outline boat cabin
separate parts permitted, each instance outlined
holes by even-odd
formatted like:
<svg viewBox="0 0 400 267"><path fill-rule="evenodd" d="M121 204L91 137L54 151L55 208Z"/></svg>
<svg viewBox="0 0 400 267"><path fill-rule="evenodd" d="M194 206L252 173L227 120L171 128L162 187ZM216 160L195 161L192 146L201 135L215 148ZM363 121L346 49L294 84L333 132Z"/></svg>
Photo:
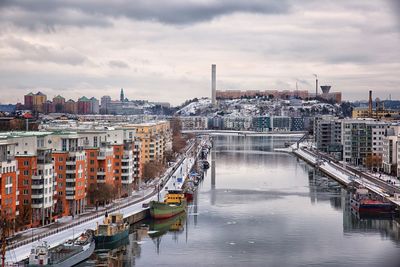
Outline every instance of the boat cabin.
<svg viewBox="0 0 400 267"><path fill-rule="evenodd" d="M182 190L169 190L165 197L165 198L164 202L168 204L180 204L185 198L185 197Z"/></svg>
<svg viewBox="0 0 400 267"><path fill-rule="evenodd" d="M110 236L114 235L119 232L125 228L125 224L123 218L123 214L119 213L114 213L116 214L111 214L106 216L103 221L103 224L97 226L96 235L101 236Z"/></svg>
<svg viewBox="0 0 400 267"><path fill-rule="evenodd" d="M42 241L38 246L32 248L30 253L29 260L29 264L32 265L37 265L41 266L42 265L48 265L49 261L49 248L46 241Z"/></svg>

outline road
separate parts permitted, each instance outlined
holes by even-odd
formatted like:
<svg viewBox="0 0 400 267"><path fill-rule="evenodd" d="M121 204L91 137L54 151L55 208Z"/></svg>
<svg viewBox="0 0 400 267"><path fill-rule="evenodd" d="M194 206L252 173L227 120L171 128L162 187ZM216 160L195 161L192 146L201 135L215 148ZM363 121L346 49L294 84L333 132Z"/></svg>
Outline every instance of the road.
<svg viewBox="0 0 400 267"><path fill-rule="evenodd" d="M20 261L28 257L31 249L33 245L38 244L39 240L46 241L50 247L53 247L84 232L86 229L95 229L97 224L102 222L105 212L95 213L90 216L76 220L60 228L54 229L33 237L33 243L31 238L9 245L6 254L6 262L11 263ZM166 188L178 187L182 186L183 182L179 184L176 178L180 177L184 177L189 173L191 168L194 164L199 151L197 148L197 153L192 153L196 143L192 142L187 146L185 155L194 154L194 156L190 157L181 156L177 161L159 181L162 185L159 191L156 188L146 195L141 198L131 202L129 202L107 210L108 214L117 211L123 213L125 218L144 210L143 203L148 203L149 201L157 199L157 193L159 192L161 198L163 198L166 192Z"/></svg>

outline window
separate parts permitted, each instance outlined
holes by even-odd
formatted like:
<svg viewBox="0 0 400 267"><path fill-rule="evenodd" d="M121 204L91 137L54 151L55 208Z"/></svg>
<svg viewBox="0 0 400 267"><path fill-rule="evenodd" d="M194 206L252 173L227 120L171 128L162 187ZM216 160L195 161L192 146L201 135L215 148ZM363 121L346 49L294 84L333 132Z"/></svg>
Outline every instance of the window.
<svg viewBox="0 0 400 267"><path fill-rule="evenodd" d="M63 166L59 166L58 168L59 170L63 170Z"/></svg>
<svg viewBox="0 0 400 267"><path fill-rule="evenodd" d="M29 166L29 161L24 161L24 166Z"/></svg>
<svg viewBox="0 0 400 267"><path fill-rule="evenodd" d="M67 151L67 140L66 139L62 139L62 151Z"/></svg>
<svg viewBox="0 0 400 267"><path fill-rule="evenodd" d="M6 195L8 195L12 193L12 186L10 187L6 187Z"/></svg>
<svg viewBox="0 0 400 267"><path fill-rule="evenodd" d="M23 181L23 185L29 185L29 180L28 179L24 179Z"/></svg>
<svg viewBox="0 0 400 267"><path fill-rule="evenodd" d="M27 176L28 174L29 176L29 171L28 170L24 170L23 173L23 175Z"/></svg>
<svg viewBox="0 0 400 267"><path fill-rule="evenodd" d="M64 160L63 157L59 157L58 160L60 162L62 162Z"/></svg>
<svg viewBox="0 0 400 267"><path fill-rule="evenodd" d="M62 179L63 177L63 175L62 174L58 174L58 178Z"/></svg>
<svg viewBox="0 0 400 267"><path fill-rule="evenodd" d="M29 190L25 189L23 191L23 195L28 195L29 194Z"/></svg>
<svg viewBox="0 0 400 267"><path fill-rule="evenodd" d="M23 202L24 206L25 205L29 204L29 200L28 199L24 199Z"/></svg>
<svg viewBox="0 0 400 267"><path fill-rule="evenodd" d="M94 164L94 160L90 160L90 164L93 165Z"/></svg>

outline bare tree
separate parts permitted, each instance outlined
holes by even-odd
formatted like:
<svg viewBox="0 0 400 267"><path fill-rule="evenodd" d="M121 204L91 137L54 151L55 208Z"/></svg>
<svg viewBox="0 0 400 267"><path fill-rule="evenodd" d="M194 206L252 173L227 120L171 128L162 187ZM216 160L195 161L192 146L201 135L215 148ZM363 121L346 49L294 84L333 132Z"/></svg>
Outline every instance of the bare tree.
<svg viewBox="0 0 400 267"><path fill-rule="evenodd" d="M145 163L143 167L143 179L146 181L153 179L158 176L163 172L164 168L163 164L161 162L155 161L150 161L152 162Z"/></svg>

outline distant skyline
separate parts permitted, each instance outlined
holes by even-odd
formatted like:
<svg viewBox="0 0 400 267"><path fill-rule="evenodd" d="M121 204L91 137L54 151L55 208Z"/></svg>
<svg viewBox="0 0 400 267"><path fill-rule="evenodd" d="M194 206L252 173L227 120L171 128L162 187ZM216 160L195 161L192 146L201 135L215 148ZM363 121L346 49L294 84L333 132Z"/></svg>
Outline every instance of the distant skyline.
<svg viewBox="0 0 400 267"><path fill-rule="evenodd" d="M395 0L356 0L344 1L310 0L299 1L291 0L258 0L236 1L232 0L170 1L163 3L154 0L88 1L46 0L38 2L18 0L2 0L0 7L0 103L23 102L23 97L26 93L41 91L51 98L59 94L75 100L84 95L100 99L102 95L109 95L114 99L119 99L120 88L124 88L125 96L132 99L166 102L176 105L195 97L211 96L211 64L217 64L217 89L253 89L257 90L274 89L295 89L297 81L299 89L314 91L314 73L318 73L320 85L331 84L334 91L342 91L344 100L367 100L369 90L374 90L374 97L400 99L400 2Z"/></svg>

